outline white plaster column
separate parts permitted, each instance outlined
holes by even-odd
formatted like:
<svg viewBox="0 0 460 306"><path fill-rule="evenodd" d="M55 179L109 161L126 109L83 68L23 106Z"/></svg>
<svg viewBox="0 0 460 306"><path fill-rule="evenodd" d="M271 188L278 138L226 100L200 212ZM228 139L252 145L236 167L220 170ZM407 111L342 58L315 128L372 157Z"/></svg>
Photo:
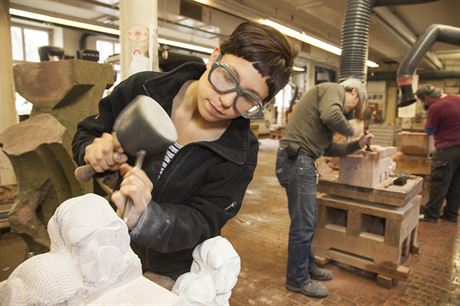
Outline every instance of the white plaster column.
<svg viewBox="0 0 460 306"><path fill-rule="evenodd" d="M313 62L309 61L307 64L307 68L306 85L306 90L305 92L314 87L315 85L315 65Z"/></svg>
<svg viewBox="0 0 460 306"><path fill-rule="evenodd" d="M1 62L0 67L0 133L17 122L17 116L15 108L15 95L13 69L12 51L11 32L11 22L9 12L9 0L0 0L0 58ZM16 180L12 166L8 159L2 151L0 154L0 185L15 184Z"/></svg>
<svg viewBox="0 0 460 306"><path fill-rule="evenodd" d="M158 7L157 0L120 0L120 32L121 54L120 58L121 68L121 76L123 80L133 73L144 70L153 70L158 71L158 34L157 25Z"/></svg>

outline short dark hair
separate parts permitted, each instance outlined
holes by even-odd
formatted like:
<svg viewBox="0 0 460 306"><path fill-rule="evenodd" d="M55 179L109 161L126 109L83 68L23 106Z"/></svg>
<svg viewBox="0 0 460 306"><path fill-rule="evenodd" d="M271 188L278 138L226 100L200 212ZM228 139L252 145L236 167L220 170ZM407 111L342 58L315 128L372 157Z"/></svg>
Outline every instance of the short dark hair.
<svg viewBox="0 0 460 306"><path fill-rule="evenodd" d="M437 98L441 97L442 93L442 90L433 86L434 85L428 84L423 84L425 85L421 85L417 90L415 94L416 94L417 98L422 100L424 98L428 96L435 98Z"/></svg>
<svg viewBox="0 0 460 306"><path fill-rule="evenodd" d="M270 101L288 82L291 74L295 56L297 55L297 50L282 33L275 29L265 25L252 22L242 22L220 46L220 51L224 54L231 54L242 58L252 63L255 69L257 69L262 76L267 77L267 85L269 89L269 93L264 102Z"/></svg>

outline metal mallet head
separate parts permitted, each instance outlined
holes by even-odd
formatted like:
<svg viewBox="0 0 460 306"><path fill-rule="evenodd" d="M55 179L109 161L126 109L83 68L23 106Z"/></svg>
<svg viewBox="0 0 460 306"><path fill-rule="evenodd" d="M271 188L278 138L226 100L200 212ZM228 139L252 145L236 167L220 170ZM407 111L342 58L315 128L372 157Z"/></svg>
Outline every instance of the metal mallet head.
<svg viewBox="0 0 460 306"><path fill-rule="evenodd" d="M139 95L127 106L125 107L115 121L114 128L115 135L120 143L125 153L131 156L136 156L137 152L141 150L146 151L146 156L153 156L166 150L172 144L177 141L177 132L173 123L169 116L159 103L150 97L143 95ZM75 171L75 176L79 182L85 182L91 179L95 173L90 164L78 167Z"/></svg>

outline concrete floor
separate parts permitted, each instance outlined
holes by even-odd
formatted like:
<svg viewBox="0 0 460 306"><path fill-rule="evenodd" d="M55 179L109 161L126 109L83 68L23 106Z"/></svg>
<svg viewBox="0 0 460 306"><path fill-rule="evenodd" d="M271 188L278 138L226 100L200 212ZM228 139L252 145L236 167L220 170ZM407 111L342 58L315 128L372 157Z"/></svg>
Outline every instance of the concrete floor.
<svg viewBox="0 0 460 306"><path fill-rule="evenodd" d="M375 274L357 269L346 265L332 262L325 266L334 273L334 279L326 283L330 295L324 299L313 299L289 291L284 287L289 219L287 211L287 200L284 190L278 183L274 173L275 158L278 141L271 139L261 139L258 165L255 176L248 189L243 206L238 215L225 226L222 235L229 239L241 257L242 269L236 286L233 291L230 302L231 306L271 305L276 306L293 305L460 305L460 239L458 225L442 221L438 225L429 223L419 223L418 236L419 255L411 255L406 265L410 268L409 277L390 289L379 287L375 281ZM5 279L17 265L26 258L25 244L13 234L4 232L0 237L0 281Z"/></svg>
<svg viewBox="0 0 460 306"><path fill-rule="evenodd" d="M289 221L285 191L279 184L275 176L275 162L278 140L261 139L258 165L255 176L248 189L243 206L238 215L225 226L223 235L231 241L241 258L242 270L230 301L232 306L267 305L279 306L304 305L460 305L460 236L457 224L441 221L439 225L421 222L418 229L418 237L419 255L411 255L406 265L411 269L407 280L401 281L390 290L377 286L375 274L333 262L325 266L334 274L334 279L325 283L329 290L329 296L324 299L313 299L289 291L284 287L287 256L287 244Z"/></svg>

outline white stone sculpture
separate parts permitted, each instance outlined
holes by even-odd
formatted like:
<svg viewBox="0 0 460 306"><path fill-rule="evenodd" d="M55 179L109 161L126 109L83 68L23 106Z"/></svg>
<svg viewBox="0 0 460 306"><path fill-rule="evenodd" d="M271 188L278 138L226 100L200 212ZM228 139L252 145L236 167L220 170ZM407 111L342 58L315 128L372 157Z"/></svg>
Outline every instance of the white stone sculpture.
<svg viewBox="0 0 460 306"><path fill-rule="evenodd" d="M178 278L171 291L178 295L187 305L194 306L228 306L231 292L237 281L240 270L240 258L236 251L228 240L220 236L218 236L207 240L196 247L193 252L193 261L190 272L182 275Z"/></svg>
<svg viewBox="0 0 460 306"><path fill-rule="evenodd" d="M130 247L130 239L126 225L116 214L105 199L94 194L88 194L64 201L57 209L48 224L48 231L51 242L50 252L32 257L24 262L15 269L7 280L0 283L0 305L4 306L15 305L93 305L133 305L150 302L151 305L172 305L180 301L177 296L142 277L142 272L140 260Z"/></svg>

